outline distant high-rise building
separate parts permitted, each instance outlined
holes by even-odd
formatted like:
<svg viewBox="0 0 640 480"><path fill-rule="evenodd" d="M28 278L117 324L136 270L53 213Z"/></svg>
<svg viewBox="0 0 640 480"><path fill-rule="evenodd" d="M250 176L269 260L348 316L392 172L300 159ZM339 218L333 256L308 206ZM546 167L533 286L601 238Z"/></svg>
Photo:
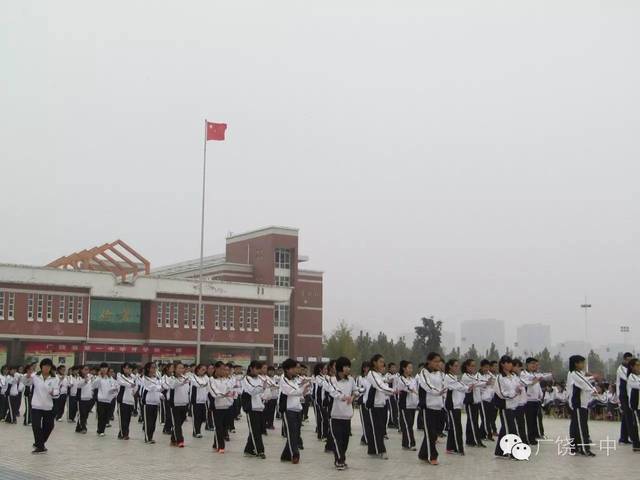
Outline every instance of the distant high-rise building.
<svg viewBox="0 0 640 480"><path fill-rule="evenodd" d="M461 353L466 352L473 344L480 355L483 355L489 349L492 341L500 353L504 353L506 345L505 340L505 328L504 321L493 319L481 319L479 320L470 320L461 322L461 330L460 341Z"/></svg>
<svg viewBox="0 0 640 480"><path fill-rule="evenodd" d="M441 339L441 343L442 347L444 353L448 353L452 349L456 347L456 336L454 332L448 331L442 331Z"/></svg>
<svg viewBox="0 0 640 480"><path fill-rule="evenodd" d="M551 330L549 325L537 323L535 324L525 324L517 328L517 343L516 352L520 354L530 355L539 353L545 348L550 348L551 344Z"/></svg>

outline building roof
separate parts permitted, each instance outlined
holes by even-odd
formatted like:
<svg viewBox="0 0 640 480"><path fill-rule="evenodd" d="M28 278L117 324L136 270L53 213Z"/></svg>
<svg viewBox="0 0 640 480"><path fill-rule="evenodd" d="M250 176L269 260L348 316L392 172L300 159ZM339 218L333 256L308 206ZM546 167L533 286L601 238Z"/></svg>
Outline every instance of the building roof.
<svg viewBox="0 0 640 480"><path fill-rule="evenodd" d="M273 226L266 227L239 234L231 234L227 237L226 242L231 243L247 240L267 235L279 235L298 236L299 229L290 227Z"/></svg>

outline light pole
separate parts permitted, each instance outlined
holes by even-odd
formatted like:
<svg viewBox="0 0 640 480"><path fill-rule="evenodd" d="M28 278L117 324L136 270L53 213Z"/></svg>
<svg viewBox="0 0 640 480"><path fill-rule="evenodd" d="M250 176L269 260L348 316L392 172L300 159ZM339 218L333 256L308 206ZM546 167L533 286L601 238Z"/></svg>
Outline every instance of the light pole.
<svg viewBox="0 0 640 480"><path fill-rule="evenodd" d="M620 331L623 335L623 342L625 346L625 350L629 344L629 340L628 340L630 332L630 327L628 326L620 326Z"/></svg>
<svg viewBox="0 0 640 480"><path fill-rule="evenodd" d="M592 307L592 305L588 303L586 295L585 297L585 301L580 307L584 309L585 323L585 335L586 353L585 360L586 358L585 368L588 373L589 369L589 354L588 331L588 309Z"/></svg>

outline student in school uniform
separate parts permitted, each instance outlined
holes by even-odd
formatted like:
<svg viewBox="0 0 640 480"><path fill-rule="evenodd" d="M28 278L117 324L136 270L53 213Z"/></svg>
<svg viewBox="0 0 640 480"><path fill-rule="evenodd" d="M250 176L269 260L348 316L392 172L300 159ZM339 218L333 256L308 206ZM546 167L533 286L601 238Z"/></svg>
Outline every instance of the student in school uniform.
<svg viewBox="0 0 640 480"><path fill-rule="evenodd" d="M329 428L330 424L333 401L332 393L335 389L336 377L335 359L331 359L327 365L327 375L325 375L323 392L324 396L322 404L323 408L324 428L327 433L325 444L325 453L333 452L334 448L333 442L333 438L330 434Z"/></svg>
<svg viewBox="0 0 640 480"><path fill-rule="evenodd" d="M147 362L144 367L143 385L142 406L144 421L144 429L145 443L150 444L155 444L153 437L155 431L161 394L162 394L162 386L157 376L157 368L154 362Z"/></svg>
<svg viewBox="0 0 640 480"><path fill-rule="evenodd" d="M68 389L68 399L67 422L70 423L75 423L78 410L78 404L77 393L78 389L77 382L77 368L72 366L69 370L69 375L67 375Z"/></svg>
<svg viewBox="0 0 640 480"><path fill-rule="evenodd" d="M56 375L58 379L59 385L59 397L54 401L55 419L57 421L61 421L64 414L67 401L68 392L69 386L69 382L68 377L66 374L66 367L63 365L59 365L56 370Z"/></svg>
<svg viewBox="0 0 640 480"><path fill-rule="evenodd" d="M329 429L330 434L333 438L334 454L334 464L337 470L343 470L347 468L346 457L351 431L351 420L353 416L353 403L359 396L359 389L354 380L350 375L351 363L349 359L345 357L339 357L335 362L336 377L335 388L330 392L333 399Z"/></svg>
<svg viewBox="0 0 640 480"><path fill-rule="evenodd" d="M7 379L7 366L3 365L0 369L0 422L4 421L8 410L7 404L8 400L7 393L8 386Z"/></svg>
<svg viewBox="0 0 640 480"><path fill-rule="evenodd" d="M46 443L54 427L55 423L54 401L59 394L59 384L58 379L54 373L54 368L52 360L47 358L40 361L40 372L34 375L32 369L29 369L25 375L25 380L32 390L32 427L34 438L34 447L33 454L47 453Z"/></svg>
<svg viewBox="0 0 640 480"><path fill-rule="evenodd" d="M325 429L325 422L322 404L324 396L324 390L325 376L328 369L324 363L320 362L315 365L314 370L314 380L312 394L314 400L314 404L316 423L316 432L318 440L325 440L327 433Z"/></svg>
<svg viewBox="0 0 640 480"><path fill-rule="evenodd" d="M632 442L634 452L640 452L640 366L640 361L634 357L627 360L626 384L627 390L627 399L632 421L628 432Z"/></svg>
<svg viewBox="0 0 640 480"><path fill-rule="evenodd" d="M214 421L215 401L214 397L209 391L207 395L206 405L205 428L206 431L214 431L215 429ZM210 384L214 377L216 368L215 364L211 363L207 367L206 376Z"/></svg>
<svg viewBox="0 0 640 480"><path fill-rule="evenodd" d="M221 362L216 362L214 374L210 381L210 394L213 401L214 440L212 448L220 454L225 454L226 443L229 439L229 434L227 430L229 423L229 416L233 416L233 405L235 397L235 393L233 389L233 383L229 382L229 369L225 363Z"/></svg>
<svg viewBox="0 0 640 480"><path fill-rule="evenodd" d="M384 379L385 367L385 360L382 355L377 354L372 357L370 364L371 368L366 378L367 379L368 389L365 402L367 411L367 418L365 419L368 454L385 460L389 458L387 454L384 438L386 430L387 418L386 399L394 393L393 389L388 386Z"/></svg>
<svg viewBox="0 0 640 480"><path fill-rule="evenodd" d="M312 385L306 380L301 383L297 381L300 371L300 363L288 357L282 364L283 372L283 376L279 384L278 403L278 408L281 413L283 423L286 437L286 442L281 457L281 461L289 461L294 464L298 464L300 459L299 446L301 425L302 423L302 400Z"/></svg>
<svg viewBox="0 0 640 480"><path fill-rule="evenodd" d="M516 399L517 403L515 419L517 436L518 435L524 444L528 444L530 443L526 420L525 410L528 399L526 390L527 384L522 380L521 375L523 369L523 365L522 361L518 359L513 359L512 381L521 387Z"/></svg>
<svg viewBox="0 0 640 480"><path fill-rule="evenodd" d="M191 402L193 410L193 429L192 436L195 438L202 438L201 430L202 426L206 419L206 406L208 391L209 379L206 375L206 366L201 364L196 367L195 375L192 375L191 380Z"/></svg>
<svg viewBox="0 0 640 480"><path fill-rule="evenodd" d="M26 383L26 374L33 374L35 371L35 364L29 364L24 366L23 371L20 375L18 388L19 394L24 400L24 405L23 426L30 426L32 422L32 408L31 404L32 396L32 392L31 385Z"/></svg>
<svg viewBox="0 0 640 480"><path fill-rule="evenodd" d="M491 369L491 363L488 359L483 359L480 364L480 368L478 376L481 382L480 392L482 401L480 405L481 406L480 415L480 438L484 440L494 441L493 437L497 434L495 423L496 412L493 400L495 393L495 376Z"/></svg>
<svg viewBox="0 0 640 480"><path fill-rule="evenodd" d="M500 359L498 365L498 374L496 379L495 388L496 395L494 400L501 422L501 427L496 441L495 456L502 458L503 456L511 457L510 453L506 455L504 454L500 445L500 441L505 435L512 434L517 434L516 425L516 409L518 405L518 397L523 388L518 380L517 384L512 374L513 366L513 360L510 356L504 355Z"/></svg>
<svg viewBox="0 0 640 480"><path fill-rule="evenodd" d="M394 428L400 431L399 419L398 400L395 394L387 398L388 417L387 428ZM387 374L385 375L385 379L390 387L393 389L399 375L397 366L394 362L390 362L387 366Z"/></svg>
<svg viewBox="0 0 640 480"><path fill-rule="evenodd" d="M528 440L530 445L536 445L539 439L544 438L544 432L541 413L543 396L543 391L541 387L541 380L552 380L552 375L547 373L540 373L538 360L533 357L526 358L526 367L520 374L520 379L525 383L527 400L525 407L525 414Z"/></svg>
<svg viewBox="0 0 640 480"><path fill-rule="evenodd" d="M634 356L629 352L624 352L622 359L622 363L618 367L616 373L616 390L618 394L618 398L620 403L621 412L620 419L620 432L619 443L624 444L630 444L630 432L634 427L634 422L632 412L629 405L627 382L628 362Z"/></svg>
<svg viewBox="0 0 640 480"><path fill-rule="evenodd" d="M312 388L309 388L307 393L304 398L302 402L303 408L303 422L308 422L308 413L309 409L312 404L311 393ZM301 363L300 370L300 376L304 379L308 380L310 383L312 379L309 376L309 370L307 365Z"/></svg>
<svg viewBox="0 0 640 480"><path fill-rule="evenodd" d="M262 459L266 458L261 432L261 427L263 423L263 417L264 405L262 399L262 394L267 386L259 378L259 373L264 363L260 361L252 360L247 369L247 374L242 381L242 386L241 403L247 417L249 432L244 451L245 456L256 457Z"/></svg>
<svg viewBox="0 0 640 480"><path fill-rule="evenodd" d="M97 377L94 381L93 386L94 390L97 389L97 403L96 407L97 423L97 433L99 437L105 437L105 430L109 421L109 415L113 396L118 392L113 378L108 375L109 368L107 363L102 363Z"/></svg>
<svg viewBox="0 0 640 480"><path fill-rule="evenodd" d="M178 361L174 367L174 374L165 380L169 389L169 397L167 405L170 410L171 422L172 427L170 445L180 448L184 448L183 424L186 419L191 387L191 383L189 377L185 375L185 365Z"/></svg>
<svg viewBox="0 0 640 480"><path fill-rule="evenodd" d="M161 422L163 425L163 434L171 435L173 430L171 411L169 403L170 390L169 381L174 375L175 367L173 363L171 363L164 366L162 370L161 383L163 390L161 397L161 411L164 410L164 418Z"/></svg>
<svg viewBox="0 0 640 480"><path fill-rule="evenodd" d="M118 439L125 440L129 440L129 436L130 422L135 402L134 396L137 390L136 380L132 374L132 367L127 361L121 365L121 372L117 374L116 381L118 390L116 398L117 404L117 412L119 428Z"/></svg>
<svg viewBox="0 0 640 480"><path fill-rule="evenodd" d="M20 380L21 376L17 371L16 367L10 366L6 377L7 385L6 395L7 397L7 410L5 418L5 423L16 424L19 413L21 401L20 392L20 387L21 383Z"/></svg>
<svg viewBox="0 0 640 480"><path fill-rule="evenodd" d="M445 408L448 419L449 430L448 430L446 450L449 454L454 454L464 455L464 443L461 419L461 410L464 405L465 398L469 391L472 387L461 382L458 378L460 371L460 366L457 359L449 359L445 365L445 381L444 386L447 391L445 401Z"/></svg>
<svg viewBox="0 0 640 480"><path fill-rule="evenodd" d="M402 435L402 448L406 450L416 451L416 444L414 432L415 414L419 402L417 382L413 375L413 365L410 361L402 360L399 365L399 371L392 388L398 392L398 406L399 412L398 419Z"/></svg>
<svg viewBox="0 0 640 480"><path fill-rule="evenodd" d="M357 403L362 431L360 442L361 445L367 445L367 441L365 423L366 422L365 417L369 417L364 400L366 397L365 393L367 392L369 387L366 378L370 369L370 361L363 361L361 365L360 374L356 379L356 384L360 394L357 399Z"/></svg>
<svg viewBox="0 0 640 480"><path fill-rule="evenodd" d="M462 375L460 380L468 389L465 395L464 404L467 417L466 426L466 445L474 447L485 447L482 441L479 423L482 400L482 391L481 393L482 382L476 370L476 364L474 359L466 359L461 366Z"/></svg>
<svg viewBox="0 0 640 480"><path fill-rule="evenodd" d="M595 377L587 375L583 370L585 366L585 358L580 355L574 355L569 358L569 371L566 384L569 397L568 403L571 410L571 418L569 436L572 440L572 451L588 457L596 456L589 447L591 442L588 425L588 406L596 390L592 383L595 381Z"/></svg>
<svg viewBox="0 0 640 480"><path fill-rule="evenodd" d="M89 366L83 366L79 367L79 375L77 383L78 416L75 433L87 434L87 419L93 403L93 376L90 372Z"/></svg>
<svg viewBox="0 0 640 480"><path fill-rule="evenodd" d="M265 419L264 431L269 430L275 430L274 421L277 408L279 386L275 378L275 368L272 366L268 366L266 379L269 387L263 394L263 398L265 402L264 421Z"/></svg>
<svg viewBox="0 0 640 480"><path fill-rule="evenodd" d="M419 459L434 465L438 465L438 453L436 445L443 421L442 414L444 407L444 398L446 394L446 390L444 384L444 375L441 368L442 358L438 353L430 352L427 356L426 366L421 372L418 377L419 395L419 405L423 412L424 436L422 444L418 455Z"/></svg>

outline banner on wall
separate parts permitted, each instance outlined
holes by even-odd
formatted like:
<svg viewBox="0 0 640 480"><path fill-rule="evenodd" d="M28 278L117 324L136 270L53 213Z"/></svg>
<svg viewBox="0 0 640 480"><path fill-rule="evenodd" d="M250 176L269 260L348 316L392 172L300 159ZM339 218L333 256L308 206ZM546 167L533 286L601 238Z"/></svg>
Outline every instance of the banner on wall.
<svg viewBox="0 0 640 480"><path fill-rule="evenodd" d="M113 300L106 300L92 299L90 306L90 325L92 330L101 331L142 332L141 315L141 303L135 301Z"/></svg>
<svg viewBox="0 0 640 480"><path fill-rule="evenodd" d="M51 352L55 351L76 353L79 352L130 353L175 356L195 356L196 352L196 347L161 347L151 346L129 345L93 344L70 344L48 343L27 343L25 349L28 351L38 351Z"/></svg>
<svg viewBox="0 0 640 480"><path fill-rule="evenodd" d="M36 343L26 344L24 358L25 364L32 363L38 363L45 358L50 358L56 367L60 365L64 365L68 367L74 366L75 362L75 353L65 349L55 348L59 345L52 344Z"/></svg>
<svg viewBox="0 0 640 480"><path fill-rule="evenodd" d="M247 351L242 351L240 352L235 352L231 353L227 352L214 352L209 355L209 359L214 363L218 361L222 361L226 363L232 363L235 365L240 365L246 368L250 363L252 359L251 353Z"/></svg>

